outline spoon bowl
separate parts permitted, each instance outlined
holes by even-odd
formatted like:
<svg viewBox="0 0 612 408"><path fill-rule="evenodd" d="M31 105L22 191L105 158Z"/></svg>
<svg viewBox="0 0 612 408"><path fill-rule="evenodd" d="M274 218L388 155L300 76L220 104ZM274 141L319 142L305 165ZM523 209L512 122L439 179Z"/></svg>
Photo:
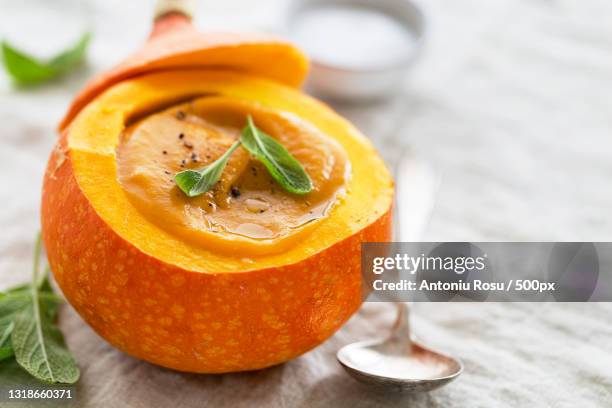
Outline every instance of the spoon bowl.
<svg viewBox="0 0 612 408"><path fill-rule="evenodd" d="M338 351L337 357L338 361L349 374L358 381L387 390L392 389L402 392L425 392L438 388L448 383L461 374L464 366L454 357L432 350L412 340L409 352L397 354L392 350L393 346L386 340L370 340L347 345Z"/></svg>
<svg viewBox="0 0 612 408"><path fill-rule="evenodd" d="M410 329L407 304L403 303L397 303L398 311L396 322L389 337L384 339L362 341L346 345L338 351L337 358L342 367L354 378L363 383L385 390L393 390L403 392L421 392L433 390L446 384L458 377L464 369L460 360L448 354L437 351L423 345L410 333Z"/></svg>

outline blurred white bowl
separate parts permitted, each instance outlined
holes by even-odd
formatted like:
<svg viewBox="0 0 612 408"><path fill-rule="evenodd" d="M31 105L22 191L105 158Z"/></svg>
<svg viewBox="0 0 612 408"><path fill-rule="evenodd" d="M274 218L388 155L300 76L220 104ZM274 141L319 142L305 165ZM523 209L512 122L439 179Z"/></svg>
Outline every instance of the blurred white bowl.
<svg viewBox="0 0 612 408"><path fill-rule="evenodd" d="M424 14L419 6L410 0L292 0L288 9L286 21L286 31L289 38L295 41L311 58L312 69L306 86L315 94L328 99L358 101L378 99L393 95L401 89L406 73L417 58L423 45L426 25ZM370 61L360 60L358 53L362 53L361 57L372 57L364 54L372 51L371 47L377 47L373 53L378 55ZM397 35L399 30L403 30L406 43L399 46ZM305 25L306 19L311 18L314 12L322 24L315 25L316 18ZM371 37L386 34L391 43L383 44L381 38ZM338 27L330 26L333 22L331 13L336 13ZM354 27L349 20L353 18L352 24L364 22L362 26ZM347 16L346 20L342 20L342 12ZM358 42L361 37L363 43Z"/></svg>

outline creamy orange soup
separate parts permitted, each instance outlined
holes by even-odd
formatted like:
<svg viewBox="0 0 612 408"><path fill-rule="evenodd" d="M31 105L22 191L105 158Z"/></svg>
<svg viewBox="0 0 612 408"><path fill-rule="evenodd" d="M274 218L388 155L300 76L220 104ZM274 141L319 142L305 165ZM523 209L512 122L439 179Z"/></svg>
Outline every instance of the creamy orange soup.
<svg viewBox="0 0 612 408"><path fill-rule="evenodd" d="M337 142L318 131L315 127L293 115L267 108L255 103L231 98L210 96L179 104L141 119L125 129L117 150L118 177L123 188L132 203L152 222L182 239L204 246L212 246L221 252L241 250L247 256L281 251L316 225L316 221L326 216L342 198L350 171L350 165L345 152ZM190 199L175 185L174 174L185 169L199 169L215 161L239 138L248 115L252 116L257 127L276 139L301 163L313 182L313 191L303 196L288 193L273 179L261 163L253 159L245 149L240 147L232 154L220 180L208 193Z"/></svg>

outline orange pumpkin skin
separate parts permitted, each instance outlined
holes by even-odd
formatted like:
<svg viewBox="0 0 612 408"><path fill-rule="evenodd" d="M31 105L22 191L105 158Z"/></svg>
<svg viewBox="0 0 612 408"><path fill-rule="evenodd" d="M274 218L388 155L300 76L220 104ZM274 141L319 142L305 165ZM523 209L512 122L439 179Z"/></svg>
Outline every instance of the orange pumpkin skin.
<svg viewBox="0 0 612 408"><path fill-rule="evenodd" d="M382 242L391 240L391 209L359 232L297 263L274 268L234 273L210 274L189 271L163 262L142 252L115 233L93 209L77 183L67 148L67 132L63 132L57 147L52 154L45 175L42 199L42 232L51 268L57 282L72 305L99 335L124 352L159 365L183 371L217 373L258 369L278 364L300 355L316 346L329 337L358 309L362 301L360 265L360 242Z"/></svg>

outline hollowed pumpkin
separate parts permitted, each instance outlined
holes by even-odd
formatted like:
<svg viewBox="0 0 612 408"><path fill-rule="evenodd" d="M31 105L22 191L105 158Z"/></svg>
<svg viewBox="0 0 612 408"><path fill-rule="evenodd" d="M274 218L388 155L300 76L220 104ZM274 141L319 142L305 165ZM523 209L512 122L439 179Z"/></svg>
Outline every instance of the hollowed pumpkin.
<svg viewBox="0 0 612 408"><path fill-rule="evenodd" d="M189 58L180 58L177 65L159 72L156 61L136 61L141 70L136 77L122 73L114 75L112 81L98 80L82 93L63 126L58 144L52 153L45 176L42 204L43 236L54 277L71 304L99 335L126 353L160 365L184 371L216 373L263 368L289 360L320 344L337 330L361 305L360 243L367 241L390 241L393 183L385 166L369 142L355 128L324 105L292 88L304 72L287 73L292 81L280 81L273 64L253 70L190 67ZM326 212L293 229L268 227L275 235L250 237L227 228L228 234L191 236L189 229L174 228L188 217L171 217L177 208L164 204L166 195L178 193L175 189L156 189L153 173L144 171L143 195L134 194L121 177L126 140L142 141L126 164L132 165L135 159L160 154L173 154L146 137L177 138L170 116L187 106L207 121L234 121L248 113L274 133L274 122L309 141L300 148L300 141L286 139L291 152L316 155L315 141L341 152L347 164L341 187L322 197L334 201ZM198 154L218 155L216 148L226 142L209 140L199 147ZM242 153L229 168L242 173L249 171L250 159ZM294 204L301 205L306 198L270 202L290 215ZM227 66L245 51L242 44L233 44L226 58ZM301 54L289 45L278 48L288 62ZM185 208L202 206L182 197ZM318 162L302 156L306 169ZM198 129L186 131L198 141ZM246 48L270 46L251 42ZM227 185L239 183L228 174ZM231 212L224 214L224 222L231 222ZM228 197L237 204L245 204L237 197ZM315 187L323 182L313 176ZM299 71L303 61L292 66Z"/></svg>

